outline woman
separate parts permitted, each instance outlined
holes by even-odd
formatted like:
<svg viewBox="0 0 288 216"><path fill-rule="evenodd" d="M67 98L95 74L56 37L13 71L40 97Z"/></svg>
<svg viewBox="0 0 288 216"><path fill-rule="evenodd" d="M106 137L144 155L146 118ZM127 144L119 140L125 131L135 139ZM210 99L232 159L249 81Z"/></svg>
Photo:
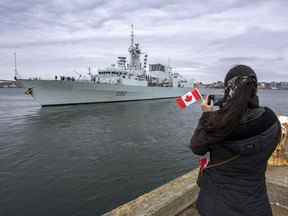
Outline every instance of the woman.
<svg viewBox="0 0 288 216"><path fill-rule="evenodd" d="M265 173L267 165L267 161L276 147L280 139L281 127L277 117L271 109L259 106L257 94L257 78L255 73L250 67L243 65L238 65L229 70L226 76L224 84L225 88L224 99L220 107L217 111L213 111L213 104L208 106L207 101L201 105L203 112L196 129L191 140L191 149L195 154L202 155L210 152L210 161L207 168L200 179L200 191L197 203L197 207L201 216L272 216L272 212L267 195L265 181Z"/></svg>

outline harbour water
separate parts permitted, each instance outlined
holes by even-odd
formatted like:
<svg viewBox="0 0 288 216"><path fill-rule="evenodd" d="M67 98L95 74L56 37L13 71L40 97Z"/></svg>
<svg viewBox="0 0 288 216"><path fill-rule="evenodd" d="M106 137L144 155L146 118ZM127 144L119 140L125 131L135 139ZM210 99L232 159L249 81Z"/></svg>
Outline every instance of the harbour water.
<svg viewBox="0 0 288 216"><path fill-rule="evenodd" d="M201 113L198 105L193 105L184 111L177 110L174 99L101 104L84 105L41 108L31 97L25 96L23 89L0 89L0 215L10 216L21 215L37 216L64 215L100 215L187 172L196 167L198 162L197 157L193 156L188 147L190 138L193 130ZM277 113L288 115L288 91L272 90L261 90L259 94L261 104L269 106Z"/></svg>

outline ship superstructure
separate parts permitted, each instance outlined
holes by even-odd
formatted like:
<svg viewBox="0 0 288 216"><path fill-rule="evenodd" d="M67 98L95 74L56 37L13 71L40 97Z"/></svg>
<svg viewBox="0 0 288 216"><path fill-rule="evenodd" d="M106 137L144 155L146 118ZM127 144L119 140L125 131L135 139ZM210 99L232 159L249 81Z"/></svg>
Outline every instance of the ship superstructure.
<svg viewBox="0 0 288 216"><path fill-rule="evenodd" d="M116 64L111 64L111 66L101 69L100 68L96 74L92 74L89 66L89 73L90 79L76 79L73 77L55 76L55 80L34 80L20 79L27 90L27 93L32 95L42 106L86 103L109 102L137 100L155 99L170 98L180 96L191 89L194 85L193 81L188 81L178 73L174 72L169 64L147 64L148 60L148 54L140 49L139 43L135 43L134 32L134 28L132 24L131 29L131 42L128 49L129 57L122 56L118 57ZM143 55L143 64L141 59Z"/></svg>
<svg viewBox="0 0 288 216"><path fill-rule="evenodd" d="M131 39L131 43L128 50L129 54L129 62L127 61L127 57L122 56L118 57L117 64L113 64L109 67L99 70L97 75L92 75L91 79L96 81L96 79L98 83L115 83L127 85L145 86L176 87L183 87L191 84L178 73L173 73L171 65L155 64L150 64L148 69L147 64L148 54L141 51L139 43L134 43L134 29L132 24ZM144 60L142 65L141 59L141 55L144 55Z"/></svg>

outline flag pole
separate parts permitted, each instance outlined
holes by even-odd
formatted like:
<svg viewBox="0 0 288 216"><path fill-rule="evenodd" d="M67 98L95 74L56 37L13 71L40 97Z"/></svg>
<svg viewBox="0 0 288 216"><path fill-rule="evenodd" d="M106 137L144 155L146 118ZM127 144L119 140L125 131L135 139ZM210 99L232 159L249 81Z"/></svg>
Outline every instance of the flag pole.
<svg viewBox="0 0 288 216"><path fill-rule="evenodd" d="M200 103L205 103L206 101L203 97L199 89L199 87L196 87L192 89L193 92L193 89L197 89L198 92L201 97L200 101L202 102Z"/></svg>

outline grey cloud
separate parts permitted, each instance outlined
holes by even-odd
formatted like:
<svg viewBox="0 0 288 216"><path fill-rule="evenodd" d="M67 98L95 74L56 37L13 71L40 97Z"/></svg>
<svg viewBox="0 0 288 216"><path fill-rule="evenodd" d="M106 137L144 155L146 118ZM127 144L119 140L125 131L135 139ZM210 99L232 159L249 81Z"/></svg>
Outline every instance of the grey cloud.
<svg viewBox="0 0 288 216"><path fill-rule="evenodd" d="M103 0L96 1L88 0L54 0L50 1L26 0L19 1L4 0L0 1L0 58L3 63L0 67L0 77L13 77L6 72L11 70L11 53L17 50L24 74L31 74L38 70L39 75L48 75L55 71L63 71L63 73L70 73L72 68L78 65L86 71L87 64L93 64L97 68L113 62L115 57L126 54L129 41L130 24L134 23L136 27L136 37L144 51L148 52L151 62L166 62L169 57L173 66L179 69L184 74L197 79L210 80L222 79L229 67L234 64L243 63L250 64L261 72L260 79L288 79L286 73L288 54L288 17L286 13L288 6L287 0L257 0L253 1L243 0L200 0L196 1L176 0L141 0L137 1Z"/></svg>
<svg viewBox="0 0 288 216"><path fill-rule="evenodd" d="M286 59L282 57L268 58L263 58L254 56L248 57L250 56L244 56L242 57L230 57L220 58L219 60L220 62L229 63L235 63L240 62L238 63L245 62L268 62L266 61L277 62L286 61Z"/></svg>
<svg viewBox="0 0 288 216"><path fill-rule="evenodd" d="M96 1L67 1L63 0L53 1L42 1L32 0L18 1L4 1L0 3L0 16L2 21L7 27L11 26L12 29L18 27L23 29L28 28L37 28L42 25L54 25L72 30L76 29L73 21L69 20L65 21L65 16L74 16L78 22L85 24L87 20L86 19L95 21L91 25L91 27L97 28L101 27L106 22L110 20L123 18L132 12L139 11L139 13L144 10L153 8L156 9L167 10L171 19L184 19L191 18L203 15L222 12L231 8L239 6L239 3L244 1L238 1L232 4L223 2L215 7L214 1L200 1L189 4L185 1L174 1L176 0L164 1L119 1L115 0L109 1L102 0ZM108 15L104 17L97 18L99 8L102 10L106 10ZM245 5L242 2L241 5ZM173 14L177 14L174 17Z"/></svg>

